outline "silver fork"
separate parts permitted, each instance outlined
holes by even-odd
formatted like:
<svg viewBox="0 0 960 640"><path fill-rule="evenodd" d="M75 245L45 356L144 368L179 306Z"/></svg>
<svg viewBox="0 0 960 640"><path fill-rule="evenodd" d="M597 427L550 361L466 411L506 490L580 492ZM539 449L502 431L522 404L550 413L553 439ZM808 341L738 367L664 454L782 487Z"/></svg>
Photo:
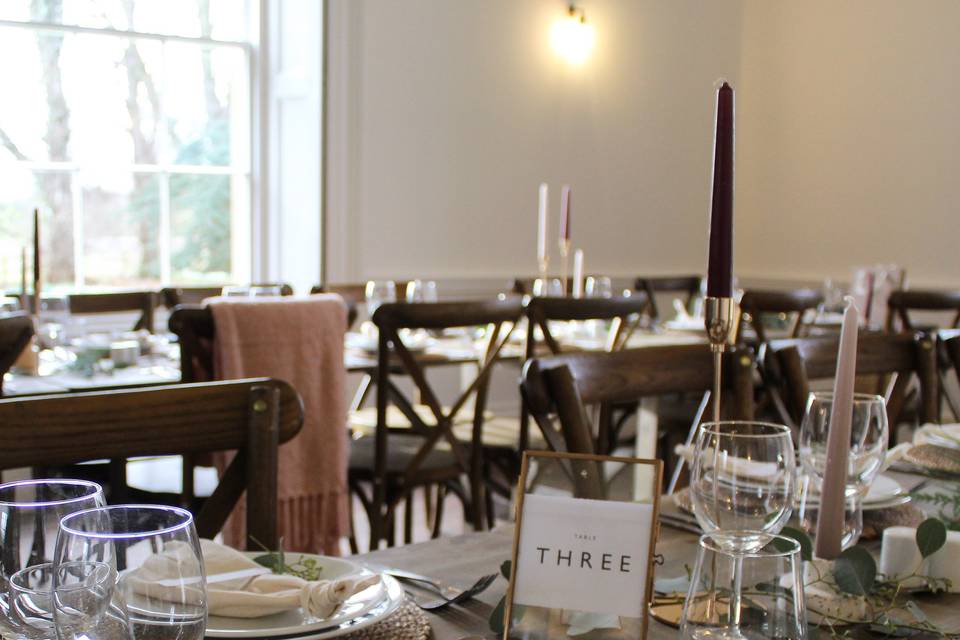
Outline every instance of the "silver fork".
<svg viewBox="0 0 960 640"><path fill-rule="evenodd" d="M448 598L438 589L433 589L440 597L438 600L422 603L411 597L420 608L427 611L436 611L452 605L464 602L474 597L487 589L495 580L498 574L490 574L480 578L470 587L459 593L452 598ZM431 584L436 585L430 581Z"/></svg>

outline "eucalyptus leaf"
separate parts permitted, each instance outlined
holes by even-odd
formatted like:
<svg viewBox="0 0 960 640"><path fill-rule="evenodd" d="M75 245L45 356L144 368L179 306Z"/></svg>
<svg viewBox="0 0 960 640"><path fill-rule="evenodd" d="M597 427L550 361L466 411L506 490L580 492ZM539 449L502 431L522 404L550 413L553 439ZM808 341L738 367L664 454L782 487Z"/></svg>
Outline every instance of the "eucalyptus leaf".
<svg viewBox="0 0 960 640"><path fill-rule="evenodd" d="M801 552L801 556L804 561L812 561L813 557L813 547L812 540L805 531L792 527L784 527L779 535L791 538L795 540L800 544ZM775 538L773 542L776 549L781 552L789 551L790 546L782 540Z"/></svg>
<svg viewBox="0 0 960 640"><path fill-rule="evenodd" d="M926 558L942 548L946 541L947 535L947 528L943 522L935 518L929 518L920 524L916 532L916 542L922 557Z"/></svg>
<svg viewBox="0 0 960 640"><path fill-rule="evenodd" d="M834 580L841 591L854 595L866 595L870 593L875 583L877 568L874 558L864 547L855 546L842 552L834 562L833 571Z"/></svg>
<svg viewBox="0 0 960 640"><path fill-rule="evenodd" d="M510 560L506 560L501 564L500 568L500 572L503 577L508 580L510 579L511 570L512 566L512 562Z"/></svg>
<svg viewBox="0 0 960 640"><path fill-rule="evenodd" d="M505 623L505 608L506 598L504 597L499 602L490 615L489 620L489 625L492 631L499 635L503 634Z"/></svg>
<svg viewBox="0 0 960 640"><path fill-rule="evenodd" d="M282 563L278 564L278 558L276 554L271 552L260 556L254 557L253 560L260 565L270 569L275 572L279 572L282 567Z"/></svg>

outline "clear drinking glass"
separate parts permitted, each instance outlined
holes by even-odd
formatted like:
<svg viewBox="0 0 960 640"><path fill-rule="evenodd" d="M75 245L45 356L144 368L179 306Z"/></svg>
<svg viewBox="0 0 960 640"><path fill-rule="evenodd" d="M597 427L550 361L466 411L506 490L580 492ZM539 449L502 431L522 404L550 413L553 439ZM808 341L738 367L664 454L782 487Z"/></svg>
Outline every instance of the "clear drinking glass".
<svg viewBox="0 0 960 640"><path fill-rule="evenodd" d="M373 314L380 305L386 303L393 303L397 301L396 284L393 280L379 281L371 280L366 283L365 293L368 316L372 318Z"/></svg>
<svg viewBox="0 0 960 640"><path fill-rule="evenodd" d="M799 543L791 538L763 534L760 547L752 551L732 553L729 549L731 543L720 533L703 535L700 539L688 593L684 603L680 626L680 637L690 639L716 639L769 638L801 640L807 638L807 620L802 577L801 552ZM741 594L742 607L735 601L734 594Z"/></svg>
<svg viewBox="0 0 960 640"><path fill-rule="evenodd" d="M784 425L758 422L729 421L702 424L697 439L691 473L690 496L695 515L704 533L720 532L727 534L724 540L739 549L752 550L765 543L766 534L777 534L783 529L792 512L796 479L796 464L790 429Z"/></svg>
<svg viewBox="0 0 960 640"><path fill-rule="evenodd" d="M586 279L585 293L586 297L601 298L610 298L613 294L611 278L604 276L591 276Z"/></svg>
<svg viewBox="0 0 960 640"><path fill-rule="evenodd" d="M889 428L885 401L882 396L856 393L854 397L848 457L848 471L845 492L847 507L841 544L844 549L857 543L862 529L862 501L883 465L889 441ZM834 393L825 391L810 393L799 433L799 450L801 463L805 478L801 485L802 489L799 510L801 526L815 536L817 510L826 465L829 429L832 416Z"/></svg>
<svg viewBox="0 0 960 640"><path fill-rule="evenodd" d="M38 569L53 561L59 522L65 516L74 512L104 505L105 501L101 487L95 483L79 480L51 479L39 479L13 482L0 485L0 584L0 632L4 638L51 638L53 634L52 611L49 607L51 586L45 579L50 575Z"/></svg>
<svg viewBox="0 0 960 640"><path fill-rule="evenodd" d="M121 637L131 640L202 640L206 626L207 602L203 560L192 516L187 510L171 507L140 505L120 505L78 512L62 519L53 568L55 629L59 640L104 640Z"/></svg>
<svg viewBox="0 0 960 640"><path fill-rule="evenodd" d="M430 280L425 281L417 279L407 283L406 292L406 301L409 303L433 303L438 301L437 282Z"/></svg>

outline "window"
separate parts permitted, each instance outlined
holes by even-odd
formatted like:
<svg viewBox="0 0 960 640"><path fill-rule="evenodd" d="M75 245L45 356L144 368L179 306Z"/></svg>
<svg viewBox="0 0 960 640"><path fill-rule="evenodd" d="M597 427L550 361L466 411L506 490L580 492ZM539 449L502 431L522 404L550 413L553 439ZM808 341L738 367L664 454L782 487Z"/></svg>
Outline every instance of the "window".
<svg viewBox="0 0 960 640"><path fill-rule="evenodd" d="M0 83L3 89L0 104L0 288L19 288L22 248L31 245L32 210L39 207L42 227L43 282L52 287L132 287L249 280L250 264L250 75L250 49L246 38L248 11L245 0L3 0L0 4Z"/></svg>

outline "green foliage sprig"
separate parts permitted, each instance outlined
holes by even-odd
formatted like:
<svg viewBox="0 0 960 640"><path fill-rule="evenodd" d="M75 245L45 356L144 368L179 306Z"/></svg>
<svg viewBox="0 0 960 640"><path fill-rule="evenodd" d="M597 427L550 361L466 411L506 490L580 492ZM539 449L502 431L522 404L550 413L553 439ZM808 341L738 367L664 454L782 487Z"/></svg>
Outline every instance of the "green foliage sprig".
<svg viewBox="0 0 960 640"><path fill-rule="evenodd" d="M255 562L270 569L275 574L284 574L293 575L307 581L315 581L320 579L322 568L315 558L307 557L300 555L296 561L288 563L286 554L283 549L283 538L279 539L278 550L272 551L255 539L251 538L267 553L253 558Z"/></svg>
<svg viewBox="0 0 960 640"><path fill-rule="evenodd" d="M878 573L876 562L868 550L860 546L855 546L843 551L832 565L832 581L821 575L817 564L811 564L816 574L815 579L805 586L817 585L831 590L839 596L862 598L870 615L869 621L850 619L808 607L808 610L818 615L834 637L847 637L853 628L862 627L890 635L897 635L924 632L946 637L955 632L942 629L927 618L914 602L900 600L909 585L918 585L917 589L935 593L948 591L952 586L950 580L920 574L922 561L943 547L947 537L947 526L939 519L929 518L918 527L915 540L921 555L921 563L908 575L895 578ZM799 541L803 560L812 561L812 543L807 533L787 526L781 534ZM842 633L836 627L844 627Z"/></svg>
<svg viewBox="0 0 960 640"><path fill-rule="evenodd" d="M951 483L953 489L953 493L927 493L915 492L911 493L912 499L930 504L936 507L938 511L937 516L943 522L949 530L960 531L960 483Z"/></svg>

